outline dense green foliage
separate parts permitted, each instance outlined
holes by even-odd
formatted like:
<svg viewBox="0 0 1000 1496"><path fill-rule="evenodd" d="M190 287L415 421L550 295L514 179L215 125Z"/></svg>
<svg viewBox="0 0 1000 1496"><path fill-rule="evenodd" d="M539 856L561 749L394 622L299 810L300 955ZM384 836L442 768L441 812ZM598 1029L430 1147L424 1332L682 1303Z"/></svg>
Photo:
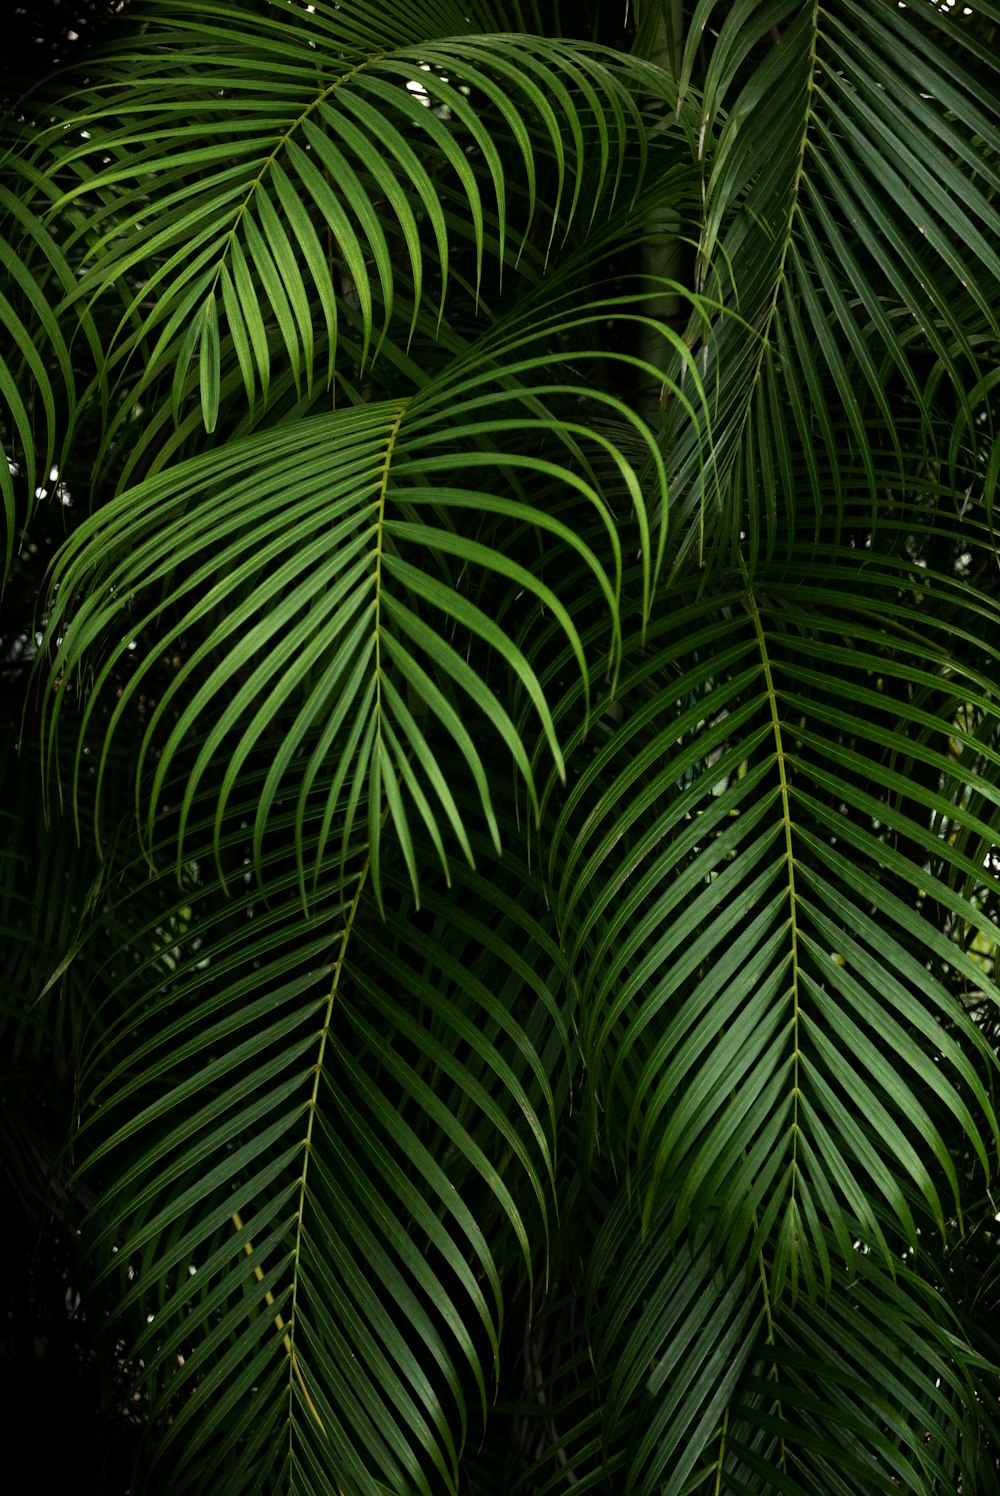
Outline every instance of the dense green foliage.
<svg viewBox="0 0 1000 1496"><path fill-rule="evenodd" d="M836 1496L1000 1491L995 825L1000 804L1000 616L993 520L1000 301L1000 10L877 0L708 0L635 9L469 0L318 0L313 4L133 0L113 39L32 91L10 114L1 195L6 680L3 847L4 1154L11 1182L39 1219L85 1220L88 1320L102 1325L111 1404L140 1390L147 1429L135 1490L373 1496L606 1491L623 1496Z"/></svg>

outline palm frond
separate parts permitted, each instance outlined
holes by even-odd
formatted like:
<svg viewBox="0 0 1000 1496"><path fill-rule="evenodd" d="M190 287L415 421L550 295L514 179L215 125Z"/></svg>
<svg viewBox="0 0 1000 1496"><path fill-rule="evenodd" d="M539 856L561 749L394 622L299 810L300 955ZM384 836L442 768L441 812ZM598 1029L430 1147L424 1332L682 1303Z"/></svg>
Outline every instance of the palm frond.
<svg viewBox="0 0 1000 1496"><path fill-rule="evenodd" d="M848 1262L859 1220L865 1239L889 1252L880 1217L888 1210L915 1247L916 1228L908 1182L941 1233L960 1208L959 1178L937 1118L950 1113L989 1178L998 1127L985 1082L990 1053L953 987L996 998L992 977L968 950L976 930L992 940L996 915L984 863L991 848L998 793L995 698L985 673L996 625L991 601L896 557L843 550L832 554L821 582L815 565L776 580L736 578L711 603L677 600L651 628L617 699L622 721L579 772L551 839L562 915L581 992L581 1038L592 1081L600 1087L609 1151L627 1156L644 1186L646 1220L669 1198L675 1229L712 1220L728 1262L759 1251L776 1230L773 1291L829 1288L833 1266L826 1243L832 1229ZM927 666L912 663L913 638L921 640Z"/></svg>
<svg viewBox="0 0 1000 1496"><path fill-rule="evenodd" d="M696 328L705 367L715 369L713 483L707 491L689 440L677 449L686 523L676 565L705 549L706 525L729 555L744 531L754 553L784 546L804 516L782 500L799 453L819 455L818 469L834 474L832 500L808 522L813 540L837 534L849 502L835 476L843 459L867 472L870 509L877 513L885 486L902 482L914 445L930 459L947 464L957 433L980 447L986 409L971 393L995 358L1000 262L992 234L1000 137L986 101L981 69L995 67L969 29L958 24L936 39L933 8L872 5L759 4L751 0L727 9L704 81L703 147L706 207L696 284L737 309L743 322L723 318L707 338ZM695 71L702 34L718 7L704 0L689 27L682 90ZM871 448L891 450L891 462L877 469ZM943 386L949 390L943 427L939 414ZM763 483L763 507L749 497Z"/></svg>
<svg viewBox="0 0 1000 1496"><path fill-rule="evenodd" d="M536 37L458 37L381 50L353 38L339 7L318 6L288 27L267 16L216 8L208 18L192 7L171 7L161 22L157 5L126 55L109 55L117 85L111 101L98 73L77 103L78 145L68 150L61 136L54 168L61 181L79 175L55 207L86 204L86 216L66 247L89 264L71 301L84 305L111 294L123 308L109 351L109 372L141 359L143 375L126 396L132 404L166 370L171 374L175 420L188 393L198 392L205 427L214 430L227 369L238 368L250 403L268 391L273 361L288 362L298 388L334 379L343 299L356 301L362 324L361 366L377 355L403 295L411 339L424 309L440 321L450 289L455 236L470 240L472 295L479 299L488 220L496 225L498 264L534 253L541 265L551 247L615 199L629 153L636 152L641 173L646 141L633 95L610 57ZM121 94L122 63L127 63L130 93Z"/></svg>
<svg viewBox="0 0 1000 1496"><path fill-rule="evenodd" d="M52 309L75 289L75 281L58 236L47 229L41 216L53 192L24 162L7 166L7 183L0 183L0 217L5 225L0 241L0 260L6 281L0 296L0 316L8 341L0 358L0 443L0 493L3 502L4 546L0 580L6 582L11 573L16 541L30 518L36 503L52 487L52 470L60 466L72 440L75 418L77 377L66 330ZM89 315L84 311L79 320L82 333L93 341L95 335Z"/></svg>
<svg viewBox="0 0 1000 1496"><path fill-rule="evenodd" d="M130 0L116 40L45 85L12 118L0 200L2 486L6 524L4 720L27 741L0 824L0 915L12 940L2 1000L15 1191L48 1174L67 1212L69 1156L89 1215L87 1324L108 1326L105 1364L147 1430L142 1479L173 1491L678 1496L1000 1491L996 1242L1000 642L995 543L1000 7L799 0L644 0L635 16L594 4L295 0ZM44 1064L47 1125L34 1126L24 1076Z"/></svg>
<svg viewBox="0 0 1000 1496"><path fill-rule="evenodd" d="M108 736L129 722L164 654L178 651L177 667L148 716L136 782L157 745L148 814L151 818L179 747L207 716L214 724L191 771L179 830L207 766L222 753L228 762L217 805L219 823L246 760L266 738L275 758L254 819L257 849L288 772L300 774L300 807L332 752L339 758L324 820L345 847L352 836L363 785L378 887L378 827L387 808L416 886L410 811L415 808L443 857L445 827L471 857L465 824L435 760L428 732L442 727L461 752L495 841L498 833L482 756L462 717L470 703L504 743L534 796L527 753L493 682L497 664L520 682L534 706L557 767L562 755L544 693L511 631L526 602L501 624L491 615L490 582L552 611L572 649L586 693L594 667L618 668L622 505L631 505L648 598L654 577L652 515L666 510L666 476L650 432L617 398L577 382L537 383L539 372L564 363L537 345L600 322L607 306L600 304L516 326L454 364L410 399L304 418L288 429L278 425L180 465L120 496L77 529L54 579L50 631L63 636L51 663L60 688L49 704L54 732L61 703L96 650L108 651L85 713L82 741L102 690L138 646L142 653L112 711ZM527 530L579 557L601 588L607 633L598 661L587 661L559 586L521 562L513 542ZM571 409L579 397L617 417L650 458L657 486L644 494L630 460ZM577 537L572 517L580 505L600 519L600 552ZM595 483L591 453L611 460L621 495ZM273 719L287 701L298 705L285 736L274 738ZM488 649L484 664L467 655L463 639ZM322 721L322 731L300 766L306 736ZM535 499L524 497L528 477L542 485ZM326 852L326 829L316 845L316 869ZM200 633L202 642L188 653L186 638Z"/></svg>
<svg viewBox="0 0 1000 1496"><path fill-rule="evenodd" d="M170 1417L165 1450L179 1489L253 1490L273 1479L315 1490L375 1491L379 1483L425 1491L456 1489L461 1446L486 1413L488 1380L497 1363L505 1301L517 1282L529 1293L549 1215L553 1164L552 1056L541 1062L551 1024L567 1045L558 992L539 971L540 960L560 964L552 939L509 893L523 875L514 868L489 882L495 917L482 919L483 874L467 870L449 897L430 891L418 916L405 878L384 878L389 927L376 916L366 853L322 883L312 915L302 910L280 826L272 832L265 905L255 877L229 900L211 875L214 818L206 791L195 850L173 920L178 932L169 960L155 958L125 980L131 997L89 1056L99 1080L85 1137L91 1171L106 1175L92 1250L122 1282L153 1418ZM244 802L234 808L222 851L230 863L250 867ZM261 774L243 784L250 805ZM272 1396L282 1378L289 1395Z"/></svg>

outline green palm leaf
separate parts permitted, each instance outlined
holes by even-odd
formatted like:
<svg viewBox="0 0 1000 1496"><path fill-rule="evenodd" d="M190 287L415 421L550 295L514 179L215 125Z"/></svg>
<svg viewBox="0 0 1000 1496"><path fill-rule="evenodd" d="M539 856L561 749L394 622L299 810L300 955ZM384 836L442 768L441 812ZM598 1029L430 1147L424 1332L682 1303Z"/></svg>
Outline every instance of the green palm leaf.
<svg viewBox="0 0 1000 1496"><path fill-rule="evenodd" d="M384 879L393 938L374 915L369 861L363 854L318 889L315 913L304 916L280 835L267 864L268 908L254 884L227 901L201 871L211 858L214 816L200 818L182 908L196 941L181 935L168 968L156 962L126 980L144 1017L112 1024L89 1058L100 1077L88 1132L89 1168L106 1174L93 1248L108 1273L125 1271L123 1306L137 1321L135 1345L154 1416L169 1416L168 1450L178 1488L250 1490L273 1478L314 1490L376 1491L378 1469L389 1488L454 1489L466 1430L486 1414L488 1377L497 1360L508 1277L531 1288L538 1230L547 1231L552 1173L553 1097L538 1046L550 1024L563 1028L557 992L537 972L539 957L558 958L550 936L500 886L519 882L516 869L490 885L497 915L487 924L481 913L482 875L467 871L451 897L428 891L427 919L418 922L406 881ZM238 865L250 849L241 805L235 806L222 853ZM284 1379L287 1398L267 1397L267 1416L247 1420L240 1410L264 1405L251 1393ZM526 989L547 1017L525 1007Z"/></svg>
<svg viewBox="0 0 1000 1496"><path fill-rule="evenodd" d="M6 1178L35 1220L47 1198L88 1242L87 1325L104 1325L113 1399L146 1420L135 1480L179 1491L505 1496L995 1492L998 1488L996 1106L1000 638L993 525L998 327L998 0L964 8L851 0L644 0L636 12L595 5L265 0L129 0L116 36L13 111L0 205L0 420L9 590L4 597L6 724L29 740L0 823L0 910L13 955L4 972ZM44 1120L32 1115L31 1065L43 1073ZM58 465L59 506L41 497Z"/></svg>
<svg viewBox="0 0 1000 1496"><path fill-rule="evenodd" d="M616 669L621 555L613 496L596 486L589 451L611 460L646 559L644 587L652 586L651 519L632 464L607 438L553 409L579 393L575 384L534 384L535 371L554 362L535 351L540 331L528 324L482 347L410 399L308 418L287 431L279 426L182 465L124 494L79 528L52 583L57 596L49 628L65 633L52 665L61 685L52 705L52 727L77 672L97 648L111 645L84 718L81 746L103 688L139 642L144 654L112 711L108 734L127 722L162 656L200 629L203 641L178 666L149 717L138 775L157 745L149 817L182 744L208 715L212 720L184 795L180 831L207 766L222 754L228 763L219 794L218 824L247 758L268 738L275 758L254 819L258 856L271 810L312 729L321 728L300 771L299 813L331 753L339 757L314 861L317 872L332 828L346 849L364 793L375 884L379 887L378 828L387 809L416 887L411 819L414 808L444 859L445 826L471 858L467 831L427 734L442 727L461 752L495 841L498 831L481 752L462 719L470 704L502 739L534 796L532 772L519 734L493 683L492 656L521 683L537 714L557 767L562 756L546 699L522 649L475 595L497 580L504 593L534 598L559 620L587 692L592 666L559 593L518 558L510 543L527 527L579 557L600 585L608 627L603 659ZM527 477L598 514L601 553L580 539L555 505L521 498ZM587 389L588 400L623 420L659 474L653 504L666 514L666 476L649 431L613 397ZM545 339L601 320L601 305L544 321ZM298 709L279 743L271 723L287 701ZM479 666L456 646L456 635L488 650ZM160 602L163 584L171 584L171 612Z"/></svg>
<svg viewBox="0 0 1000 1496"><path fill-rule="evenodd" d="M929 15L890 3L823 8L812 4L766 5L747 0L726 14L704 84L705 217L697 283L737 308L745 323L723 320L702 342L702 359L717 370L713 502L708 511L699 459L682 441L677 456L689 519L677 564L702 545L706 518L726 549L746 530L754 554L789 544L790 528L805 521L783 497L800 452L832 476L834 501L808 522L814 537L843 523L848 499L836 476L844 456L867 471L871 508L878 509L880 485L900 482L904 465L901 412L924 450L943 462L959 432L976 445L985 412L964 393L977 387L984 350L977 328L995 345L1000 263L992 237L999 137L979 82L964 63L991 66L966 27L948 27L948 50L928 32ZM682 85L694 72L701 37L717 6L704 0L690 26ZM944 432L931 408L944 382L953 393ZM875 468L870 449L894 447L894 469ZM751 497L762 476L767 491L762 506ZM750 71L746 64L755 51L765 59ZM830 419L831 399L842 419Z"/></svg>
<svg viewBox="0 0 1000 1496"><path fill-rule="evenodd" d="M0 357L0 438L3 444L0 475L4 520L3 580L10 576L15 553L15 539L29 519L39 497L45 497L52 483L51 469L61 466L72 439L76 404L76 380L66 331L54 314L52 307L76 286L58 237L43 224L38 199L47 207L53 192L24 162L7 168L14 185L0 184L0 212L6 227L0 242L0 262L5 278L5 290L0 293L0 318L8 340ZM93 342L95 335L89 314L80 318L82 333Z"/></svg>
<svg viewBox="0 0 1000 1496"><path fill-rule="evenodd" d="M325 349L324 384L334 377L343 299L356 299L362 324L361 365L379 352L402 292L412 338L426 301L440 322L449 290L453 238L471 238L475 296L483 274L487 219L496 224L499 263L563 241L579 219L593 218L603 198L612 206L628 152L635 150L641 172L645 142L636 103L612 58L536 38L466 37L374 52L343 35L331 40L331 17L322 5L297 20L303 34L295 45L271 19L217 8L209 19L177 6L160 22L155 4L140 43L127 53L132 94L109 111L99 80L92 83L75 120L86 139L58 156L59 175L78 169L82 180L60 200L89 208L79 232L91 264L73 299L85 302L112 292L124 306L108 361L113 370L141 355L144 371L133 399L165 370L171 371L175 420L187 391L198 389L205 427L215 429L227 363L237 364L250 402L268 391L277 341L298 385L310 388ZM496 114L513 156L505 160L487 113ZM543 167L555 193L542 204L536 183ZM103 165L95 174L88 165L97 149Z"/></svg>
<svg viewBox="0 0 1000 1496"><path fill-rule="evenodd" d="M962 948L976 926L992 940L993 917L968 897L986 893L983 870L998 793L994 703L987 679L955 651L962 634L980 655L980 620L952 583L946 634L930 621L920 595L949 583L887 557L843 551L833 557L825 587L812 569L771 582L738 582L712 602L674 606L648 636L646 657L621 684L622 724L583 770L566 802L553 842L582 1001L581 1035L591 1074L601 1087L612 1153L624 1148L645 1184L646 1220L664 1199L672 1201L674 1227L712 1218L729 1261L761 1248L775 1230L774 1292L832 1281L826 1231L834 1231L846 1262L857 1230L887 1251L880 1217L887 1209L916 1244L910 1185L942 1233L959 1203L959 1178L936 1117L949 1112L989 1173L997 1125L984 1083L986 1051L977 1029L944 984L953 973L973 990L993 992L991 980ZM918 669L910 661L909 637L918 631L932 665ZM858 608L849 577L861 567L867 606ZM921 788L925 767L945 788Z"/></svg>

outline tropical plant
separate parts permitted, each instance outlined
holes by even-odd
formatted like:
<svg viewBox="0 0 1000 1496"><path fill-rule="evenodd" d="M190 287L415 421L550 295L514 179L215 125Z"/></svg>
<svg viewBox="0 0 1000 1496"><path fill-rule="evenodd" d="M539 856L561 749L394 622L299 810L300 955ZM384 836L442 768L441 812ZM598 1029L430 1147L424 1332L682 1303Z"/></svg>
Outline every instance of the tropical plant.
<svg viewBox="0 0 1000 1496"><path fill-rule="evenodd" d="M873 0L645 0L632 15L544 0L315 0L314 4L132 0L114 38L30 93L9 115L3 181L3 488L9 597L38 596L38 640L17 608L6 646L23 742L9 762L3 919L13 957L5 982L7 1152L19 1191L86 1223L89 1320L106 1324L112 1398L139 1386L148 1429L137 1485L178 1492L438 1493L985 1493L999 1489L995 824L1000 796L1000 621L993 522L1000 289L1000 8ZM24 1099L44 1087L43 1126Z"/></svg>

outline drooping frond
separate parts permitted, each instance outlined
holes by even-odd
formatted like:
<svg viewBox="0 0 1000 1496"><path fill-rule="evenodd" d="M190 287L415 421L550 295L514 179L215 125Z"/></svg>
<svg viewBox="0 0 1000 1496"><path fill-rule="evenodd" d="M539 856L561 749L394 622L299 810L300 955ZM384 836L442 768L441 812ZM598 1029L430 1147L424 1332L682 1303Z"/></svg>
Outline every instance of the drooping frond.
<svg viewBox="0 0 1000 1496"><path fill-rule="evenodd" d="M98 72L76 98L75 143L68 151L62 132L52 167L64 189L56 208L86 206L64 249L87 266L71 301L84 305L111 297L121 306L107 356L107 376L123 377L139 360L142 378L124 386L130 406L161 375L169 373L175 421L190 394L197 394L205 427L214 430L230 372L239 373L249 403L267 395L274 365L289 366L299 389L333 381L346 303L360 314L362 369L374 358L397 317L412 340L420 317L440 323L452 292L452 263L459 258L462 293L479 300L487 250L500 267L531 261L539 274L550 253L635 186L645 158L645 132L622 63L605 54L531 36L463 36L381 48L342 26L341 7L319 5L287 22L241 10L153 5L148 22L126 50L111 51L105 65L116 84L110 91Z"/></svg>
<svg viewBox="0 0 1000 1496"><path fill-rule="evenodd" d="M793 1311L776 1315L757 1264L727 1272L687 1241L674 1250L667 1232L629 1239L627 1213L612 1216L595 1253L591 1283L596 1365L607 1386L600 1446L605 1451L604 1476L642 1496L723 1490L756 1496L776 1490L791 1493L918 1492L975 1484L983 1467L974 1421L965 1411L977 1385L975 1352L964 1339L946 1288L933 1289L906 1264L889 1273L861 1251L836 1276L833 1296L821 1305L800 1302ZM571 1461L578 1452L571 1443L564 1453Z"/></svg>
<svg viewBox="0 0 1000 1496"><path fill-rule="evenodd" d="M304 913L285 843L293 813L271 828L265 862L266 900L251 869L247 814L264 775L244 775L220 846L234 891L226 898L213 868L216 815L208 790L195 808L184 888L152 934L155 954L139 972L123 970L131 1007L91 1047L94 1105L85 1131L91 1167L104 1181L92 1247L106 1275L122 1274L123 1311L134 1321L152 1419L169 1421L164 1451L175 1489L246 1491L277 1487L368 1493L379 1489L456 1490L462 1445L485 1415L503 1324L505 1273L530 1285L549 1220L553 1158L552 1033L565 1051L557 949L514 895L532 876L512 868L488 879L492 917L484 920L484 873L465 870L449 895L430 887L419 915L405 879L384 878L388 926L376 911L365 849L320 883L312 913Z"/></svg>
<svg viewBox="0 0 1000 1496"><path fill-rule="evenodd" d="M858 1232L885 1253L884 1216L916 1246L913 1195L943 1234L960 1209L958 1172L938 1118L950 1115L988 1178L997 1126L985 1082L988 1052L969 1013L996 989L970 948L978 932L992 940L996 913L987 871L1000 785L997 702L988 676L1000 638L991 600L904 557L840 549L826 563L752 581L737 575L710 602L677 598L651 629L617 697L621 724L580 769L551 842L581 999L580 1039L604 1109L607 1148L628 1157L645 1193L645 1219L670 1202L674 1230L707 1228L730 1264L775 1239L772 1288L815 1291L831 1282L830 1230L847 1261Z"/></svg>
<svg viewBox="0 0 1000 1496"><path fill-rule="evenodd" d="M458 360L409 400L367 405L264 430L174 468L124 493L77 529L55 577L51 631L64 635L51 667L60 684L52 716L96 649L106 652L82 725L81 746L104 689L136 649L138 661L113 707L107 734L131 723L141 701L149 703L136 783L156 748L148 816L152 817L180 745L207 720L211 723L185 792L180 832L204 771L221 753L227 765L218 800L218 821L250 755L267 740L274 758L254 819L258 851L273 807L294 774L301 809L332 754L338 760L314 857L317 871L330 839L349 845L362 792L368 804L368 837L377 860L382 810L387 809L417 885L411 824L414 808L443 857L446 827L471 857L466 827L435 757L431 728L444 731L463 757L495 840L498 832L474 721L499 734L534 796L528 756L495 681L516 678L532 701L557 766L562 754L545 697L515 635L530 602L539 602L559 620L587 692L592 669L619 668L620 519L629 505L634 542L643 549L645 596L655 580L651 519L666 517L666 474L649 430L616 398L577 380L551 383L551 370L572 365L538 346L595 326L610 308L626 319L630 309L617 304L567 308L539 324L519 321ZM562 591L561 566L532 569L523 539L534 534L540 549L577 556L600 585L607 633L597 657L587 660ZM576 415L579 399L622 424L652 465L657 484L642 491L634 467L611 440ZM580 510L599 519L597 549L580 539L574 529ZM161 661L171 651L178 656L169 680L150 701ZM288 702L296 708L279 740L272 726Z"/></svg>
<svg viewBox="0 0 1000 1496"><path fill-rule="evenodd" d="M0 356L0 491L3 504L4 532L0 582L8 580L15 554L15 543L30 518L36 503L52 487L52 469L57 469L72 440L76 410L76 379L67 328L54 314L54 307L75 290L75 281L58 234L50 231L42 216L53 194L51 185L42 182L20 162L6 167L6 181L0 181L0 261L5 283L0 295L0 318L6 337ZM95 332L85 309L79 318L81 338L94 340Z"/></svg>
<svg viewBox="0 0 1000 1496"><path fill-rule="evenodd" d="M1000 264L997 0L962 8L879 0L642 0L637 10L549 0L315 0L128 0L118 40L35 92L12 123L0 202L2 484L10 587L4 597L3 721L31 740L0 821L0 911L14 954L0 982L8 1096L26 1094L26 1056L44 1061L46 1125L5 1123L14 1189L66 1212L88 1207L87 1323L108 1325L109 1368L148 1427L143 1471L177 1492L645 1496L987 1495L1000 1489L996 1243L1000 640L993 513Z"/></svg>
<svg viewBox="0 0 1000 1496"><path fill-rule="evenodd" d="M709 335L693 330L715 399L713 485L705 490L697 455L683 439L677 453L688 519L676 563L704 549L707 534L729 555L744 530L754 551L774 551L802 529L805 542L842 523L849 499L835 479L842 461L867 472L869 507L877 512L884 485L899 483L916 455L948 464L959 442L982 446L988 375L997 355L1000 261L993 232L1000 142L987 75L999 66L971 28L935 18L935 7L875 3L762 5L752 0L726 8L705 76L702 132L705 208L696 284L739 312L742 321L723 317ZM811 463L814 493L826 471L836 483L821 509L788 500L800 454ZM695 73L705 30L715 20L716 0L702 0L689 26L682 92ZM886 449L889 462L876 464L871 449Z"/></svg>

